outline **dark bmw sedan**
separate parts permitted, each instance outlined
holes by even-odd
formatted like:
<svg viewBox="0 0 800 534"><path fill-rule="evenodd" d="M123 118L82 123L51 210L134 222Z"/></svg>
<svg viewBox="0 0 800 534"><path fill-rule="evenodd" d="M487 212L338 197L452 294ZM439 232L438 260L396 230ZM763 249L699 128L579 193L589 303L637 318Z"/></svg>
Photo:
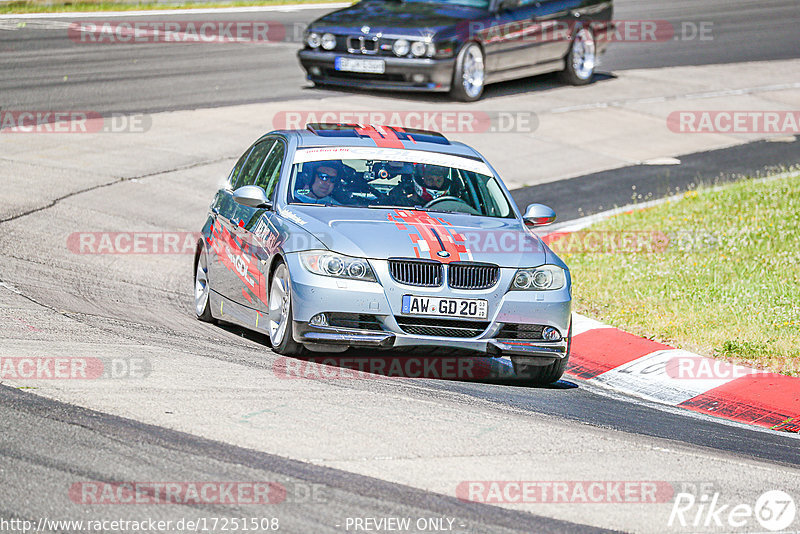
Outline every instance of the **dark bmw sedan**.
<svg viewBox="0 0 800 534"><path fill-rule="evenodd" d="M304 48L297 54L309 80L315 83L385 89L450 92L457 100L472 101L480 98L487 83L559 71L566 82L578 85L589 83L593 76L598 56L608 42L613 7L611 0L364 0L355 5L335 11L312 22L307 30Z"/></svg>

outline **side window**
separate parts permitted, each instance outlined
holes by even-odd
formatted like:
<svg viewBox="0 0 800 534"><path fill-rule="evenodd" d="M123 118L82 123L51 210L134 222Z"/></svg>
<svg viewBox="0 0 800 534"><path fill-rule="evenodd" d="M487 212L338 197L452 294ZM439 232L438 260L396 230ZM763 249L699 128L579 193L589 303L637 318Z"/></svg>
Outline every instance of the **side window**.
<svg viewBox="0 0 800 534"><path fill-rule="evenodd" d="M251 146L240 158L230 173L227 182L233 188L239 173L248 156L252 150Z"/></svg>
<svg viewBox="0 0 800 534"><path fill-rule="evenodd" d="M256 178L259 170L267 155L270 151L275 141L273 139L269 139L256 144L251 152L249 157L244 164L233 188L234 190L246 185L251 185L255 184Z"/></svg>
<svg viewBox="0 0 800 534"><path fill-rule="evenodd" d="M284 142L276 140L271 151L267 156L263 166L256 181L256 185L262 187L265 191L268 199L272 199L277 184L281 173L282 163L285 152Z"/></svg>

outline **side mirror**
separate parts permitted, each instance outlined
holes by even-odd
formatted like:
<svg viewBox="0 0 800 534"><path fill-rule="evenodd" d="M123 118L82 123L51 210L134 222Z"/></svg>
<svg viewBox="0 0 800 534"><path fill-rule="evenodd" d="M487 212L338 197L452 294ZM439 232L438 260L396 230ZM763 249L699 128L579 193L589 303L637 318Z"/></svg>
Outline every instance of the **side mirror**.
<svg viewBox="0 0 800 534"><path fill-rule="evenodd" d="M526 225L532 227L550 224L556 220L556 213L550 207L540 204L530 204L526 209L523 219Z"/></svg>
<svg viewBox="0 0 800 534"><path fill-rule="evenodd" d="M234 201L242 205L254 208L272 208L272 203L267 199L265 191L261 187L253 185L247 185L236 189L233 193L233 197Z"/></svg>

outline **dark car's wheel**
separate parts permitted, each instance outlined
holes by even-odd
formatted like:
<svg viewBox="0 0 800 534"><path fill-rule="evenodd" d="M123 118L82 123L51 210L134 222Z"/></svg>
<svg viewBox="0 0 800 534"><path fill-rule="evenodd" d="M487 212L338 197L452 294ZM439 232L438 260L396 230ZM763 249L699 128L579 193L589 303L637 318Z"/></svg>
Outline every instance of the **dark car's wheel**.
<svg viewBox="0 0 800 534"><path fill-rule="evenodd" d="M527 382L537 385L545 385L553 383L559 380L563 375L566 369L568 363L571 347L572 327L570 323L567 339L567 347L565 357L551 364L546 366L515 365L515 373L519 376L525 378Z"/></svg>
<svg viewBox="0 0 800 534"><path fill-rule="evenodd" d="M590 83L593 77L596 64L596 43L592 30L586 27L579 28L572 41L569 53L566 58L566 67L561 73L561 78L567 83L574 85L584 85Z"/></svg>
<svg viewBox="0 0 800 534"><path fill-rule="evenodd" d="M195 310L197 318L202 321L209 322L213 322L214 320L211 314L209 300L210 288L208 272L208 260L205 245L201 242L195 262L195 288L194 292L195 298Z"/></svg>
<svg viewBox="0 0 800 534"><path fill-rule="evenodd" d="M274 270L270 283L270 291L268 301L268 331L273 350L281 355L298 355L304 348L293 339L292 330L292 298L290 278L288 269L284 263L279 263Z"/></svg>
<svg viewBox="0 0 800 534"><path fill-rule="evenodd" d="M451 90L451 96L456 99L462 101L471 102L480 99L484 91L485 73L484 57L481 49L476 43L472 42L466 44L459 53L455 65Z"/></svg>

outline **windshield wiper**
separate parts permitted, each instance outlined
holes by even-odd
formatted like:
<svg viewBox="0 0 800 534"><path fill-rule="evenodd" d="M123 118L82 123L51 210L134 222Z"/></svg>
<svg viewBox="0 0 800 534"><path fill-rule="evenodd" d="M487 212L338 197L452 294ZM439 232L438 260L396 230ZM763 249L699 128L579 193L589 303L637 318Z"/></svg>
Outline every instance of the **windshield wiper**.
<svg viewBox="0 0 800 534"><path fill-rule="evenodd" d="M425 208L421 206L415 207L410 206L390 205L369 205L368 208L371 209L399 209L408 210L423 211L427 212L431 210L429 208Z"/></svg>

